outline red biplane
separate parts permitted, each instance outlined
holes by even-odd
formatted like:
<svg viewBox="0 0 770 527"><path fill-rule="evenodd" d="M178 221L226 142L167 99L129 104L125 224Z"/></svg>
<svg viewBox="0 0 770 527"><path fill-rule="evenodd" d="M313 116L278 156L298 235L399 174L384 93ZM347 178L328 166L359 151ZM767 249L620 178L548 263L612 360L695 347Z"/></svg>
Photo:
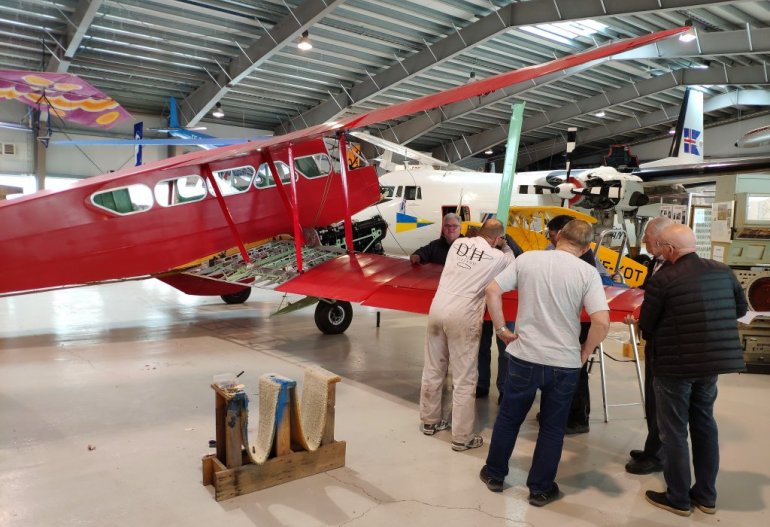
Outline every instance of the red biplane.
<svg viewBox="0 0 770 527"><path fill-rule="evenodd" d="M494 76L432 95L257 142L197 152L84 180L66 190L40 192L0 203L0 260L3 264L0 296L64 287L140 278L158 278L189 294L218 295L231 302L244 301L250 286L265 285L284 292L323 298L316 310L316 323L325 333L340 333L348 327L352 314L349 302L427 314L441 269L431 266L412 266L407 260L367 254L342 254L303 247L303 229L322 227L345 219L347 247L353 248L350 216L381 198L376 171L371 165L350 169L346 131L484 94L580 64L607 57L690 30L682 27L614 43L542 64ZM614 320L620 320L640 303L640 295L635 291L607 288ZM294 244L271 243L249 246L282 233L294 234ZM506 303L507 317L514 320L515 295ZM237 247L236 254L224 254L231 247Z"/></svg>

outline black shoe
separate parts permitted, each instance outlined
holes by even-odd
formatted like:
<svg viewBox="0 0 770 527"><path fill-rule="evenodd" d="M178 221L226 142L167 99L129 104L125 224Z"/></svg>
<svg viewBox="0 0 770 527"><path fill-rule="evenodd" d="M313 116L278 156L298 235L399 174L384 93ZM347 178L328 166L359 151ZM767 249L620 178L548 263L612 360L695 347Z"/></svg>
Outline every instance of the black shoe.
<svg viewBox="0 0 770 527"><path fill-rule="evenodd" d="M567 424L565 431L565 435L573 435L587 433L589 432L589 424Z"/></svg>
<svg viewBox="0 0 770 527"><path fill-rule="evenodd" d="M534 493L530 492L528 500L531 505L539 507L545 506L555 500L559 497L559 489L558 485L554 482L552 489L548 492L544 493Z"/></svg>
<svg viewBox="0 0 770 527"><path fill-rule="evenodd" d="M495 492L502 492L504 483L503 480L498 480L493 478L488 472L487 466L485 464L482 468L479 474L480 479L484 482L490 491Z"/></svg>
<svg viewBox="0 0 770 527"><path fill-rule="evenodd" d="M648 458L643 458L640 460L632 460L625 465L625 470L632 474L641 475L645 475L663 471L663 467L662 464L655 460Z"/></svg>
<svg viewBox="0 0 770 527"><path fill-rule="evenodd" d="M707 514L716 514L716 504L707 504L693 495L692 490L690 490L689 494L691 503L701 511Z"/></svg>
<svg viewBox="0 0 770 527"><path fill-rule="evenodd" d="M664 492L657 492L649 490L645 492L646 500L655 506L681 516L690 516L692 512L690 508L682 509L672 505Z"/></svg>
<svg viewBox="0 0 770 527"><path fill-rule="evenodd" d="M641 460L645 458L646 456L644 450L631 450L629 453L632 460Z"/></svg>
<svg viewBox="0 0 770 527"><path fill-rule="evenodd" d="M476 387L475 396L477 398L487 398L489 394L489 390L488 388Z"/></svg>

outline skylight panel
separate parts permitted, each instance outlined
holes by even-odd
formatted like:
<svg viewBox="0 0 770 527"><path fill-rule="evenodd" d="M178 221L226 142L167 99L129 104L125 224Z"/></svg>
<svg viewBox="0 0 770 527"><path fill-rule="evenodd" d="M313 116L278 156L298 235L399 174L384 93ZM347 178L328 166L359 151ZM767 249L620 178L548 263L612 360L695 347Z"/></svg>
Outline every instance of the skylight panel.
<svg viewBox="0 0 770 527"><path fill-rule="evenodd" d="M588 37L598 32L607 27L607 26L599 22L589 19L585 20L548 24L542 24L535 26L522 26L521 29L530 33L541 36L550 40L568 45L573 44L574 39L579 36Z"/></svg>

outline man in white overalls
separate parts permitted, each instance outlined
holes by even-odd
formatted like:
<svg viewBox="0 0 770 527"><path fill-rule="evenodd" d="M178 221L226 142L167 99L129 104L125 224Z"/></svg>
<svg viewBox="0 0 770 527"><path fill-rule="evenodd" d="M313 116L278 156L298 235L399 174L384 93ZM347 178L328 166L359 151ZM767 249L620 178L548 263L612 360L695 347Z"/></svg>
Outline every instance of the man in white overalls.
<svg viewBox="0 0 770 527"><path fill-rule="evenodd" d="M514 259L513 253L505 242L503 223L496 219L491 219L484 222L477 237L457 239L451 246L429 314L426 338L420 402L421 430L428 436L448 427L448 423L441 420L441 407L442 385L450 364L454 383L452 406L452 447L456 452L479 447L484 443L482 437L473 433L475 418L475 392L478 375L477 365L480 334L484 311L484 293L486 285Z"/></svg>

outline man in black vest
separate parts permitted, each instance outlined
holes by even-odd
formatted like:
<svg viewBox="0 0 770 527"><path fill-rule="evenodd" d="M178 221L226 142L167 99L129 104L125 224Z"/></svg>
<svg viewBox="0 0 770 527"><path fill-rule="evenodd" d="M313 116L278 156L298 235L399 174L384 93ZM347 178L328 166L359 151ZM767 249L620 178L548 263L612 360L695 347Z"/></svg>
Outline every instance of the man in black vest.
<svg viewBox="0 0 770 527"><path fill-rule="evenodd" d="M663 471L663 451L659 436L657 424L655 395L653 387L653 370L654 350L650 341L646 345L644 390L646 423L648 432L643 450L631 450L630 455L632 459L626 464L625 469L628 473L643 475ZM674 224L673 220L666 217L661 216L650 219L646 225L642 240L645 244L645 250L654 257L647 265L647 274L641 288L645 288L652 276L665 266L670 264L661 258L658 242L661 231L666 227ZM629 316L625 322L633 324L637 321Z"/></svg>
<svg viewBox="0 0 770 527"><path fill-rule="evenodd" d="M654 383L658 426L664 452L664 476L667 487L665 492L645 491L647 502L681 516L690 516L692 505L709 515L716 512L716 479L719 467L718 429L713 414L713 406L716 399L718 374L740 371L745 368L736 320L747 312L747 304L743 290L731 269L723 263L701 258L695 252L695 235L689 227L675 223L663 230L657 243L662 257L673 264L660 270L647 284L639 322L644 337L654 345ZM688 446L688 424L690 434L695 481L691 487L690 454Z"/></svg>

